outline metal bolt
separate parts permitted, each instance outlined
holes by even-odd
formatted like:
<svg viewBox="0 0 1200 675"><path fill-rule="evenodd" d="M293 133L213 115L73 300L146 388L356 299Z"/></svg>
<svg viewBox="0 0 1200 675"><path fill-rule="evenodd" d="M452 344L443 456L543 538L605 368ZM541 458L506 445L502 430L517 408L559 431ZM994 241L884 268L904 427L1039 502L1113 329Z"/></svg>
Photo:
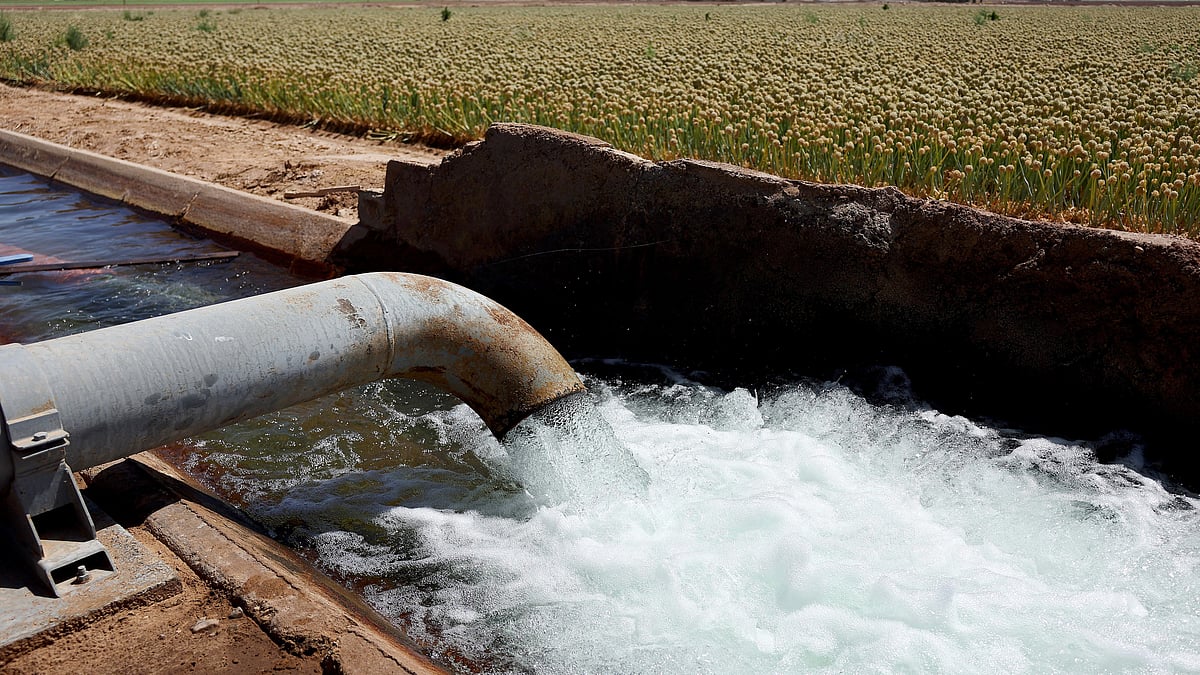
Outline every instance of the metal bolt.
<svg viewBox="0 0 1200 675"><path fill-rule="evenodd" d="M76 584L84 584L90 582L91 576L85 565L78 565L76 575L74 582Z"/></svg>
<svg viewBox="0 0 1200 675"><path fill-rule="evenodd" d="M31 439L34 441L41 441L47 438L47 432L37 432L32 435Z"/></svg>

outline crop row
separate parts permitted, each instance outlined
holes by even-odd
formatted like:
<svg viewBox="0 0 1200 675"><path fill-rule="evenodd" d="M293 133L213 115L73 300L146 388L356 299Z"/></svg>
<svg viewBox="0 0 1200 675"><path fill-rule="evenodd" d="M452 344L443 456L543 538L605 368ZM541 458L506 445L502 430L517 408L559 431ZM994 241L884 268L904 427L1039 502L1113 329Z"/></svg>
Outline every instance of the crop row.
<svg viewBox="0 0 1200 675"><path fill-rule="evenodd" d="M203 104L418 138L460 141L478 137L492 121L532 122L597 136L623 149L658 159L686 156L725 161L795 178L898 186L911 193L952 199L1010 213L1053 217L1120 228L1200 234L1200 8L1003 7L994 12L959 6L627 6L347 9L209 11L7 13L12 38L0 44L0 77L131 94L186 104ZM87 38L78 49L64 38L71 27Z"/></svg>

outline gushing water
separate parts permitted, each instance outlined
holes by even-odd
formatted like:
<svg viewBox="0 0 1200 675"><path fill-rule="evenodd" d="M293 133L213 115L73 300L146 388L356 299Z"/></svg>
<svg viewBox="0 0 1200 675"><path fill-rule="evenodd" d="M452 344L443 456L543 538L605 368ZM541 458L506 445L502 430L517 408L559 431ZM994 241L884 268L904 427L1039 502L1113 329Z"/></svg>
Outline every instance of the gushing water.
<svg viewBox="0 0 1200 675"><path fill-rule="evenodd" d="M380 413L396 433L426 433L442 449L397 470L348 466L292 483L274 504L269 494L253 509L268 522L281 523L331 571L361 588L369 601L464 670L553 673L1030 672L1200 672L1200 502L1169 493L1157 483L1123 466L1097 464L1086 447L1054 439L1018 437L927 409L874 405L840 386L800 383L760 398L742 389L725 393L691 383L633 384L590 380L603 426L573 413L524 425L506 447L496 443L464 405L424 414Z"/></svg>
<svg viewBox="0 0 1200 675"><path fill-rule="evenodd" d="M516 427L507 436L504 443L513 476L531 495L549 505L569 504L578 507L616 499L643 498L647 495L648 476L586 395L571 395L550 405Z"/></svg>
<svg viewBox="0 0 1200 675"><path fill-rule="evenodd" d="M725 393L677 378L667 385L591 379L596 406L576 398L519 428L500 446L467 408L405 381L370 385L211 434L180 453L199 475L365 594L371 602L454 665L470 671L559 673L1028 672L1200 672L1200 501L1168 493L1157 483L1123 466L1097 464L1086 447L1054 439L1021 437L910 405L875 406L839 386L799 383L760 398L743 389ZM26 274L24 287L0 295L8 339L35 340L279 288L296 282L245 256L231 265L177 269L121 269L88 276ZM147 246L153 251L202 248L158 222L0 169L3 242L72 260Z"/></svg>

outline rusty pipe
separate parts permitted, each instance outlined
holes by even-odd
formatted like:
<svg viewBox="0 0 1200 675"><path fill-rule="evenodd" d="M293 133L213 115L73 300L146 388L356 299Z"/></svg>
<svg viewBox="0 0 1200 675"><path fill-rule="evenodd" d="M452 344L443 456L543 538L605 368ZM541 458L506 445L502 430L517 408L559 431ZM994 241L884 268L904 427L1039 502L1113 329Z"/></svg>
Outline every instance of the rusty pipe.
<svg viewBox="0 0 1200 675"><path fill-rule="evenodd" d="M531 413L560 398L585 389L578 376L546 340L519 317L493 301L460 286L428 277L395 272L352 276L33 344L0 346L0 407L7 417L30 392L48 391L69 439L65 459L77 471L354 386L393 376L421 380L453 394L473 408L498 438ZM6 492L14 477L10 452L0 452L0 494ZM29 426L11 426L9 436L29 434ZM38 411L41 401L24 401L20 407Z"/></svg>

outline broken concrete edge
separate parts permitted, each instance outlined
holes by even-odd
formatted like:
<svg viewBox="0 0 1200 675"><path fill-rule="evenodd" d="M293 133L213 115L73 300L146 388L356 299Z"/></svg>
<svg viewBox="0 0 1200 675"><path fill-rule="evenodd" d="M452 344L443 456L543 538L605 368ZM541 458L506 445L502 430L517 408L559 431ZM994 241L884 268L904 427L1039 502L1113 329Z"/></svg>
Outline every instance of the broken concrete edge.
<svg viewBox="0 0 1200 675"><path fill-rule="evenodd" d="M5 664L30 652L54 643L59 639L105 618L151 606L175 596L182 592L182 583L177 577L163 582L134 596L60 622L49 628L0 648L0 672Z"/></svg>
<svg viewBox="0 0 1200 675"><path fill-rule="evenodd" d="M726 164L688 159L656 162L618 151L602 141L538 126L504 123L491 126L483 138L430 166L390 161L383 196L363 194L361 221L334 255L350 270L397 269L440 276L492 297L528 320L570 358L599 355L720 372L840 377L845 367L899 365L909 374L919 397L958 412L1016 423L1029 430L1085 438L1121 427L1152 433L1172 443L1200 429L1200 350L1192 338L1200 330L1200 243L1179 236L1137 233L1008 217L945 201L909 197L894 187L872 188L790 180Z"/></svg>
<svg viewBox="0 0 1200 675"><path fill-rule="evenodd" d="M142 525L213 588L224 594L283 648L295 655L318 658L325 673L408 673L412 675L430 675L447 672L424 656L415 644L359 598L323 574L301 556L262 533L236 509L210 493L185 474L151 453L141 453L130 458L82 472L90 488L109 470L138 469L122 475L119 499L155 500L152 509L143 515Z"/></svg>
<svg viewBox="0 0 1200 675"><path fill-rule="evenodd" d="M482 140L469 143L432 164L395 160L389 161L384 193L394 198L404 182L418 176L435 181L471 162L473 154L506 155L511 150L517 156L531 154L557 161L565 155L574 155L599 165L610 165L608 172L646 171L687 176L697 191L749 194L781 192L793 199L811 199L861 202L888 215L902 211L937 211L942 218L978 217L1022 225L1030 229L1120 240L1145 247L1168 248L1180 245L1200 247L1200 243L1179 235L1132 232L1063 222L1031 220L996 214L975 207L939 199L911 197L895 186L869 187L853 184L820 183L787 178L723 162L686 158L663 161L655 161L615 148L603 140L550 127L500 121L489 126ZM376 210L388 207L383 193L367 190L364 195ZM363 217L360 227L380 228L380 219L396 215L385 212L369 219ZM485 192L496 187L495 181L481 181L479 185L485 199L494 203L502 200ZM399 235L416 234L435 238L438 234L421 231L416 222L405 222L410 230ZM508 199L538 199L541 195L537 191L504 196ZM587 192L601 197L605 185L585 186ZM565 181L554 187L577 189ZM630 193L626 201L634 202L640 195ZM522 168L513 161L514 174ZM460 255L469 256L473 251L462 251ZM417 194L418 199L429 195Z"/></svg>
<svg viewBox="0 0 1200 675"><path fill-rule="evenodd" d="M170 218L185 229L238 249L253 252L302 276L315 277L335 277L340 270L329 261L330 254L353 225L353 221L188 177L48 141L0 128L0 163L107 198L137 209Z"/></svg>

